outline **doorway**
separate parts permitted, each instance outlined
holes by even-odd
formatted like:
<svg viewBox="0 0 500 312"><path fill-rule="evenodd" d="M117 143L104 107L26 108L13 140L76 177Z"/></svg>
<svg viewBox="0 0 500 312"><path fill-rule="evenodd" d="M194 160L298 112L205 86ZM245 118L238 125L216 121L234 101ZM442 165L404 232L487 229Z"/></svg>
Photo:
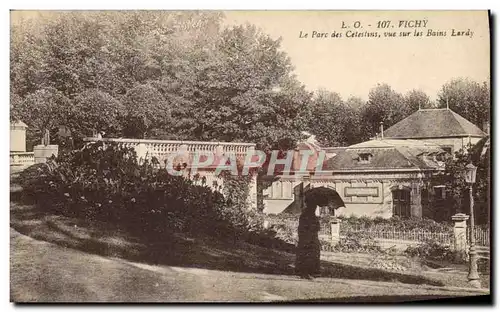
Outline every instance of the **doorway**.
<svg viewBox="0 0 500 312"><path fill-rule="evenodd" d="M407 218L411 217L411 198L410 189L406 188L400 188L392 190L393 202L393 216L398 216L403 218Z"/></svg>

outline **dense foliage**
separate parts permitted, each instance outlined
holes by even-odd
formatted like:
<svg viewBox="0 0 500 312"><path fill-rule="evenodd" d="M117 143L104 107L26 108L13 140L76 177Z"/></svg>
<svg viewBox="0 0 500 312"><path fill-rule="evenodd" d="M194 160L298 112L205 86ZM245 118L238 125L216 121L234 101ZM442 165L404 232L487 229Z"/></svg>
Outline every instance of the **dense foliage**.
<svg viewBox="0 0 500 312"><path fill-rule="evenodd" d="M443 108L447 106L481 128L482 130L486 124L490 122L491 98L491 94L489 82L485 81L481 84L466 78L455 78L443 85L438 95L438 106Z"/></svg>
<svg viewBox="0 0 500 312"><path fill-rule="evenodd" d="M405 250L405 254L411 257L417 257L423 260L430 260L441 261L456 262L460 263L465 261L465 255L459 255L449 246L443 245L437 242L432 240L427 241L423 242L416 246L410 246Z"/></svg>
<svg viewBox="0 0 500 312"><path fill-rule="evenodd" d="M323 145L343 146L361 142L378 134L380 121L387 128L418 109L445 105L447 100L451 108L481 127L489 118L490 85L465 79L454 79L444 85L436 104L421 90L412 90L402 95L386 84L379 84L370 89L367 100L354 97L342 99L337 93L323 90L308 92L295 76L290 58L282 50L280 39L274 39L252 25L223 27L224 13L212 11L108 11L67 12L41 12L36 18L16 19L11 30L11 119L20 119L28 125L28 141L40 141L44 129L49 129L54 142L58 143L58 126L67 126L76 142L81 137L103 131L108 136L194 140L255 142L261 150L293 148L304 129L314 134Z"/></svg>
<svg viewBox="0 0 500 312"><path fill-rule="evenodd" d="M134 150L115 144L105 144L99 142L85 146L83 149L63 154L56 158L52 158L46 165L37 165L23 172L20 177L25 194L43 209L55 213L87 220L91 222L97 220L115 224L119 227L136 235L151 239L160 239L164 235L175 231L179 231L223 237L245 238L248 232L262 230L262 223L256 213L244 208L243 204L238 205L233 197L226 198L220 193L206 186L196 185L191 181L183 177L169 175L165 169L158 169L150 160L139 164Z"/></svg>
<svg viewBox="0 0 500 312"><path fill-rule="evenodd" d="M477 224L488 224L490 221L490 192L491 174L489 150L485 152L483 157L478 156L482 151L470 146L466 148L457 151L454 158L447 159L444 174L434 177L433 183L437 184L446 185L447 202L444 208L448 208L443 213L448 217L459 212L470 214L470 198L469 189L470 185L466 182L463 174L467 165L471 163L477 166L476 181L473 186L474 210ZM490 139L486 137L484 140ZM483 146L478 144L479 147Z"/></svg>
<svg viewBox="0 0 500 312"><path fill-rule="evenodd" d="M16 21L12 28L11 71L11 101L12 119L20 119L28 125L29 137L41 138L40 134L49 128L54 142L58 143L57 131L60 126L68 127L75 139L103 131L107 136L217 141L236 141L255 142L261 150L290 149L301 136L301 131L305 129L309 115L310 95L293 75L290 59L280 48L280 40L273 39L252 25L222 28L223 13L186 11L179 12L151 11L89 12L50 12L31 19Z"/></svg>
<svg viewBox="0 0 500 312"><path fill-rule="evenodd" d="M363 230L373 230L406 231L417 230L433 232L449 232L452 230L452 226L451 222L437 222L431 219L419 218L400 218L396 216L389 218L382 218L380 217L372 218L364 216L358 217L353 215L349 216L338 217L342 220L341 225L341 232L349 232Z"/></svg>
<svg viewBox="0 0 500 312"><path fill-rule="evenodd" d="M367 233L361 232L350 232L339 240L339 241L334 247L332 251L335 251L347 253L380 253L384 252L384 251L377 241Z"/></svg>
<svg viewBox="0 0 500 312"><path fill-rule="evenodd" d="M342 99L339 94L326 91L327 90L318 90L313 98L312 107L312 115L309 124L309 131L315 135L321 145L326 146L347 146L352 144L359 143L359 137L361 133L359 110L363 103L361 99L357 98L349 98L346 103Z"/></svg>

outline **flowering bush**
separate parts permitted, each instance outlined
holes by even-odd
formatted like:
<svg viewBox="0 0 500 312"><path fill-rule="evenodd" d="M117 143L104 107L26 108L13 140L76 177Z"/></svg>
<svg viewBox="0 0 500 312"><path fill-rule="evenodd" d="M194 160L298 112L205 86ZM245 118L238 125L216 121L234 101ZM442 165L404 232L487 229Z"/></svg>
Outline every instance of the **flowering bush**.
<svg viewBox="0 0 500 312"><path fill-rule="evenodd" d="M363 253L378 253L382 252L382 248L377 242L377 241L365 233L361 232L352 232L340 239L340 240L334 247L336 251L348 253L350 252Z"/></svg>
<svg viewBox="0 0 500 312"><path fill-rule="evenodd" d="M44 165L30 171L22 182L23 189L39 206L52 212L92 221L96 220L114 223L124 229L148 238L156 239L163 234L178 230L222 236L240 236L248 231L259 230L262 225L259 215L247 211L244 205L236 201L233 195L228 198L206 186L195 185L192 181L179 176L170 175L166 170L158 168L156 159L138 163L135 150L115 144L97 142L86 146L80 150L62 154L57 158L52 158Z"/></svg>
<svg viewBox="0 0 500 312"><path fill-rule="evenodd" d="M454 262L458 259L462 259L463 262L466 259L462 256L458 258L456 252L452 250L449 246L443 245L433 240L428 240L423 242L416 246L408 246L406 250L405 249L405 254L411 257L417 257L421 259L427 260L446 261Z"/></svg>
<svg viewBox="0 0 500 312"><path fill-rule="evenodd" d="M341 232L350 232L354 230L366 229L377 230L411 231L415 229L424 231L437 232L447 232L452 231L452 223L437 222L431 219L419 218L400 218L396 216L388 219L382 218L380 217L372 218L364 216L358 217L353 215L347 217L343 216L338 218L342 219L341 228Z"/></svg>

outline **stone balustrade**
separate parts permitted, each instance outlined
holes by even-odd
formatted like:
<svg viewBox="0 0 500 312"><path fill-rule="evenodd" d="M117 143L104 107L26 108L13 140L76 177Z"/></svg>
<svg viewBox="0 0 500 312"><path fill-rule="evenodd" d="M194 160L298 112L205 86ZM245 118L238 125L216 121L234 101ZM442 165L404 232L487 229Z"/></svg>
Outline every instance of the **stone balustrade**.
<svg viewBox="0 0 500 312"><path fill-rule="evenodd" d="M233 153L237 156L246 156L247 151L255 149L255 143L241 143L219 142L186 141L158 140L136 139L128 139L106 138L99 139L97 138L86 138L85 141L90 142L102 141L105 142L116 142L121 144L124 146L134 148L138 153L138 157L156 157L159 159L165 159L169 154L182 151L190 154L194 154L194 152L212 152L215 154L224 154Z"/></svg>
<svg viewBox="0 0 500 312"><path fill-rule="evenodd" d="M10 152L10 165L13 166L29 166L34 164L35 162L34 156L34 152Z"/></svg>

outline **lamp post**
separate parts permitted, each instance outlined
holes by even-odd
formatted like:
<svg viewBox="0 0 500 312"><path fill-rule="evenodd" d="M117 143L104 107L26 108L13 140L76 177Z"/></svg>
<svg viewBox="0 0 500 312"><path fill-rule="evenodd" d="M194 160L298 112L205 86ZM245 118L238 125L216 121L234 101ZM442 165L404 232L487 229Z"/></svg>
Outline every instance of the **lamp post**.
<svg viewBox="0 0 500 312"><path fill-rule="evenodd" d="M474 220L474 210L473 187L474 182L475 184L477 167L470 162L465 168L464 176L465 180L469 185L470 207L470 241L469 264L469 272L468 276L469 284L474 287L479 288L481 287L478 271L477 262L477 253L475 243Z"/></svg>

